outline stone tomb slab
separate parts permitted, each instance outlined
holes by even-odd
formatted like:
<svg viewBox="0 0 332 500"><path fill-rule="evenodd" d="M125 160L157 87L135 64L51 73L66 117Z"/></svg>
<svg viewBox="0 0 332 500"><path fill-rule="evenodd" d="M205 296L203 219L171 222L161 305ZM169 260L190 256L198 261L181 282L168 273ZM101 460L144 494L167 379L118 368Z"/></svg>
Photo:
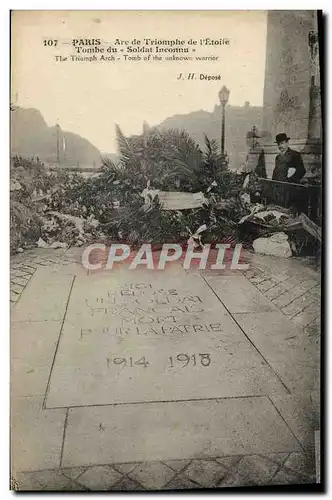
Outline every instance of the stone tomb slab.
<svg viewBox="0 0 332 500"><path fill-rule="evenodd" d="M202 278L180 272L155 272L119 270L116 274L108 273L95 275L77 276L72 291L51 376L51 381L46 403L47 408L182 400L241 396L284 395L287 391L274 372L252 345Z"/></svg>
<svg viewBox="0 0 332 500"><path fill-rule="evenodd" d="M216 457L231 455L301 451L300 445L267 396L252 398L235 398L216 400L209 400L110 406L69 409L63 452L63 467L75 467L89 465L132 462L159 461Z"/></svg>

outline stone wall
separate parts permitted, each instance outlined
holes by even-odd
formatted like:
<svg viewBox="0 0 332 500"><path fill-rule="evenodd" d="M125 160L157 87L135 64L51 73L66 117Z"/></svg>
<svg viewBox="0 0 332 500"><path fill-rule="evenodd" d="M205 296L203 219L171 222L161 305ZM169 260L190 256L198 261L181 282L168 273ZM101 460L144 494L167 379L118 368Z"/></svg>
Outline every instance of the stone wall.
<svg viewBox="0 0 332 500"><path fill-rule="evenodd" d="M301 152L308 176L316 169L320 167L320 150L317 145L321 138L321 120L318 39L309 35L317 34L317 16L316 11L269 11L267 21L267 38L263 128L271 134L269 139L265 141L266 158L268 178L272 176L275 156L278 151L274 142L276 134L284 132L291 138L289 146Z"/></svg>

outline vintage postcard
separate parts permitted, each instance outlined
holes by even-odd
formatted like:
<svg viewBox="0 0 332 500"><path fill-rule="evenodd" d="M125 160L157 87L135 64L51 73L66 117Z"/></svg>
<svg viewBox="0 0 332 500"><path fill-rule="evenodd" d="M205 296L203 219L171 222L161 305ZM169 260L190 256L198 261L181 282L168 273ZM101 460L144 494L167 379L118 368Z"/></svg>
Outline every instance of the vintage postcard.
<svg viewBox="0 0 332 500"><path fill-rule="evenodd" d="M25 11L11 11L10 190L11 256L10 294L11 316L11 447L10 489L21 491L170 491L243 488L252 491L270 486L321 489L320 350L322 206L321 191L323 137L321 101L322 13L314 11Z"/></svg>

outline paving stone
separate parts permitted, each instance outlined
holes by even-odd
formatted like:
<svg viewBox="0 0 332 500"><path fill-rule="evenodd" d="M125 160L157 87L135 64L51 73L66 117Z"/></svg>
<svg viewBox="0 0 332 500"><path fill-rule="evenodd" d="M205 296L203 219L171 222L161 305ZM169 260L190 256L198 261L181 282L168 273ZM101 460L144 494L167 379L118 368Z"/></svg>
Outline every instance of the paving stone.
<svg viewBox="0 0 332 500"><path fill-rule="evenodd" d="M18 489L18 483L16 479L12 476L10 478L10 490L13 491L17 491Z"/></svg>
<svg viewBox="0 0 332 500"><path fill-rule="evenodd" d="M266 292L267 291L276 285L278 283L275 281L270 279L266 279L266 280L257 284L256 283L256 287L262 292Z"/></svg>
<svg viewBox="0 0 332 500"><path fill-rule="evenodd" d="M15 256L11 256L10 268L11 270L15 270L20 268L21 264L20 262L16 262L15 260Z"/></svg>
<svg viewBox="0 0 332 500"><path fill-rule="evenodd" d="M33 260L33 264L40 266L47 266L47 264L43 261L45 260L37 259L35 260Z"/></svg>
<svg viewBox="0 0 332 500"><path fill-rule="evenodd" d="M47 322L41 321L39 322L12 322L10 332L11 359L14 360L20 359L26 363L30 363L32 368L37 366L46 365L49 367L53 359L55 347L61 330L62 321L49 321Z"/></svg>
<svg viewBox="0 0 332 500"><path fill-rule="evenodd" d="M73 467L75 468L71 468L61 469L62 474L63 474L70 479L76 479L82 474L86 471L87 467Z"/></svg>
<svg viewBox="0 0 332 500"><path fill-rule="evenodd" d="M301 274L297 274L293 276L289 276L287 280L289 286L296 286L301 285L305 280L306 282L306 274L304 269L303 272Z"/></svg>
<svg viewBox="0 0 332 500"><path fill-rule="evenodd" d="M219 482L217 486L218 488L243 487L257 486L257 483L254 478L253 478L249 476L242 477L237 474L230 471L227 471L227 472L223 478Z"/></svg>
<svg viewBox="0 0 332 500"><path fill-rule="evenodd" d="M291 287L287 282L281 282L270 289L263 294L269 299L272 300L276 298L280 295L292 289L292 285Z"/></svg>
<svg viewBox="0 0 332 500"><path fill-rule="evenodd" d="M17 276L19 279L26 280L29 282L36 270L35 269L31 269L23 268L19 270L20 271L16 270L14 272L10 277L11 280L16 281ZM19 272L19 276L18 274Z"/></svg>
<svg viewBox="0 0 332 500"><path fill-rule="evenodd" d="M238 477L239 484L258 484L260 485L267 484L279 467L278 464L272 462L264 456L260 455L245 455L238 464L236 468L236 472Z"/></svg>
<svg viewBox="0 0 332 500"><path fill-rule="evenodd" d="M140 491L144 490L144 487L136 481L133 480L127 476L126 475L123 479L118 482L113 486L112 485L111 491Z"/></svg>
<svg viewBox="0 0 332 500"><path fill-rule="evenodd" d="M227 457L217 458L216 460L229 470L234 473L238 468L239 464L244 457L245 456L235 456L231 457ZM265 454L260 456L262 456L263 460L268 460L274 463L274 465L281 465L286 459L289 455L289 453L263 453ZM257 456L259 455L254 455Z"/></svg>
<svg viewBox="0 0 332 500"><path fill-rule="evenodd" d="M259 275L260 273L256 271L258 270L253 269L250 269L242 271L242 273L246 278L250 280L255 277Z"/></svg>
<svg viewBox="0 0 332 500"><path fill-rule="evenodd" d="M289 485L310 484L315 483L314 477L309 475L302 475L293 471L286 471L282 469L271 479L269 484L274 485Z"/></svg>
<svg viewBox="0 0 332 500"><path fill-rule="evenodd" d="M293 317L292 320L295 324L302 328L304 328L308 325L314 321L319 317L320 313L320 306L317 302L313 302L312 304L308 306L302 311Z"/></svg>
<svg viewBox="0 0 332 500"><path fill-rule="evenodd" d="M30 278L30 275L29 277L24 279L25 278L19 277L11 277L11 287L12 285L12 284L17 285L21 285L19 286L25 287L28 282Z"/></svg>
<svg viewBox="0 0 332 500"><path fill-rule="evenodd" d="M10 291L10 301L13 302L17 302L18 298L19 300L20 295L14 292Z"/></svg>
<svg viewBox="0 0 332 500"><path fill-rule="evenodd" d="M304 277L301 284L304 288L305 287L308 292L314 288L315 288L320 285L321 279L321 278L318 274L318 276L314 278L311 276Z"/></svg>
<svg viewBox="0 0 332 500"><path fill-rule="evenodd" d="M291 318L302 311L308 306L309 306L315 302L316 302L312 297L307 294L305 294L300 297L296 299L282 309L282 312Z"/></svg>
<svg viewBox="0 0 332 500"><path fill-rule="evenodd" d="M216 486L220 481L227 473L225 468L219 463L214 460L193 460L187 468L184 473L185 476L203 486L208 488L212 488Z"/></svg>
<svg viewBox="0 0 332 500"><path fill-rule="evenodd" d="M289 453L275 453L271 454L265 454L264 457L265 457L273 462L279 464L277 465L282 465L285 461L286 459L289 455Z"/></svg>
<svg viewBox="0 0 332 500"><path fill-rule="evenodd" d="M255 285L262 283L268 279L268 277L263 273L262 273L257 275L257 274L250 278L249 278L251 283L253 283Z"/></svg>
<svg viewBox="0 0 332 500"><path fill-rule="evenodd" d="M16 307L12 316L11 321L32 321L55 320L62 320L64 315L69 292L73 281L73 277L69 275L68 276L54 272L50 269L38 269L29 282L26 292L22 296Z"/></svg>
<svg viewBox="0 0 332 500"><path fill-rule="evenodd" d="M206 401L180 402L74 408L69 410L63 454L63 467L72 467L91 464L126 462L130 460L140 461L155 460L167 461L173 459L175 448L179 459L194 457L208 458L223 455L236 455L248 453L267 453L293 451L299 450L300 446L268 398L264 397L234 398ZM101 422L107 422L104 432L96 432Z"/></svg>
<svg viewBox="0 0 332 500"><path fill-rule="evenodd" d="M319 415L317 415L317 409L319 412L319 408L315 408L310 397L303 394L297 396L293 395L284 396L280 397L276 396L271 398L271 399L297 438L301 443L304 449L313 451L314 447L314 431L319 427Z"/></svg>
<svg viewBox="0 0 332 500"><path fill-rule="evenodd" d="M13 272L19 272L21 271L22 261L21 262L18 258L18 255L12 255L10 258L10 271Z"/></svg>
<svg viewBox="0 0 332 500"><path fill-rule="evenodd" d="M35 249L31 249L23 253L20 257L21 263L23 260L23 262L37 256L38 255L42 255L43 253L43 249L39 248L33 248Z"/></svg>
<svg viewBox="0 0 332 500"><path fill-rule="evenodd" d="M87 469L77 480L78 483L81 484L91 490L100 491L104 490L106 491L110 490L113 485L120 480L123 476L113 468L106 466L94 466Z"/></svg>
<svg viewBox="0 0 332 500"><path fill-rule="evenodd" d="M286 271L286 272L282 270L282 268L278 270L276 269L270 269L267 271L265 271L269 276L271 280L275 281L278 285L279 284L285 283L289 281L289 272Z"/></svg>
<svg viewBox="0 0 332 500"><path fill-rule="evenodd" d="M58 468L60 465L60 459L66 412L65 409L46 411L42 410L42 398L13 398L11 401L11 461L14 478L17 472L21 472Z"/></svg>
<svg viewBox="0 0 332 500"><path fill-rule="evenodd" d="M275 310L273 304L260 292L244 276L224 277L220 277L206 276L206 280L223 303L231 313L241 313Z"/></svg>
<svg viewBox="0 0 332 500"><path fill-rule="evenodd" d="M311 267L310 268L303 259L294 258L290 259L284 259L271 256L268 256L251 253L251 266L271 276L276 277L279 281L284 280L288 280L298 278L303 281L309 279L319 279L319 273Z"/></svg>
<svg viewBox="0 0 332 500"><path fill-rule="evenodd" d="M312 475L315 471L315 461L314 452L311 454L307 454L300 452L292 452L282 466L284 470L289 469L294 471L298 473Z"/></svg>
<svg viewBox="0 0 332 500"><path fill-rule="evenodd" d="M128 474L130 478L135 480L142 484L145 488L150 489L160 489L175 476L175 472L167 466L161 462L149 462L141 464Z"/></svg>
<svg viewBox="0 0 332 500"><path fill-rule="evenodd" d="M16 284L12 282L10 284L10 288L12 292L19 294L23 291L24 287L18 284Z"/></svg>
<svg viewBox="0 0 332 500"><path fill-rule="evenodd" d="M223 463L228 467L229 473L224 477L223 477L218 486L223 487L250 486L267 484L280 465L281 459L285 459L289 454L279 454L247 455L240 457L224 457L230 460L222 462L223 459L218 459L219 463Z"/></svg>
<svg viewBox="0 0 332 500"><path fill-rule="evenodd" d="M272 300L273 304L279 308L282 308L286 306L291 302L297 298L301 296L306 292L306 288L302 286L295 286L295 287L288 290Z"/></svg>
<svg viewBox="0 0 332 500"><path fill-rule="evenodd" d="M10 271L10 279L18 278L23 279L30 279L32 274L32 272L28 272L26 269L18 268L11 268Z"/></svg>
<svg viewBox="0 0 332 500"><path fill-rule="evenodd" d="M33 366L30 362L26 362L20 359L13 359L10 366L11 380L10 388L11 396L16 397L25 397L38 396L43 397L45 393L49 376L50 366L45 365L41 366Z"/></svg>
<svg viewBox="0 0 332 500"><path fill-rule="evenodd" d="M38 480L38 478L35 473L24 473L20 472L22 473L16 473L14 477L13 476L12 488L10 489L13 489L17 491L37 491L42 489L42 486Z"/></svg>
<svg viewBox="0 0 332 500"><path fill-rule="evenodd" d="M42 260L43 264L43 265L50 266L58 265L60 263L56 260L44 259Z"/></svg>
<svg viewBox="0 0 332 500"><path fill-rule="evenodd" d="M279 261L277 267L272 268L267 271L266 271L269 275L271 279L275 280L279 284L288 282L290 286L294 286L289 283L290 276L291 277L296 277L296 274L300 274L295 272L295 274L294 275L294 270L290 271L291 270L284 270L281 265L280 267L280 263ZM280 257L278 260L280 261ZM303 270L302 268L302 272L303 274Z"/></svg>
<svg viewBox="0 0 332 500"><path fill-rule="evenodd" d="M314 389L315 380L319 377L319 351L314 340L307 335L280 311L278 312L272 312L249 314L234 314L234 316L251 340L272 368L279 376L286 386L290 391L299 394L305 390L310 391Z"/></svg>
<svg viewBox="0 0 332 500"><path fill-rule="evenodd" d="M204 487L200 485L181 474L175 476L170 482L165 485L163 489L168 490L174 490L178 491L181 490L188 490L201 488Z"/></svg>
<svg viewBox="0 0 332 500"><path fill-rule="evenodd" d="M178 472L182 471L190 462L190 460L171 460L173 461L168 461L164 462L165 464L175 471Z"/></svg>
<svg viewBox="0 0 332 500"><path fill-rule="evenodd" d="M36 271L37 267L25 263L21 265L20 270L32 274Z"/></svg>
<svg viewBox="0 0 332 500"><path fill-rule="evenodd" d="M45 471L39 471L34 473L35 478L41 486L41 490L58 491L77 491L81 490L80 486L76 484L70 479L66 477L62 474L56 470L47 470Z"/></svg>
<svg viewBox="0 0 332 500"><path fill-rule="evenodd" d="M10 338L11 340L11 392L12 396L44 396L57 343L61 328L61 322L54 321L54 322L15 322L11 324Z"/></svg>
<svg viewBox="0 0 332 500"><path fill-rule="evenodd" d="M125 463L123 464L112 464L112 467L116 469L118 471L123 474L127 474L133 470L133 469L139 465L139 463Z"/></svg>
<svg viewBox="0 0 332 500"><path fill-rule="evenodd" d="M304 330L309 336L318 337L320 336L321 332L320 316L312 322L305 327Z"/></svg>
<svg viewBox="0 0 332 500"><path fill-rule="evenodd" d="M313 291L313 293L317 292L317 289L320 289L322 285L322 276L320 272L317 272L313 275L307 275L309 276L303 278L303 282L302 284L307 287L308 291L309 292Z"/></svg>
<svg viewBox="0 0 332 500"><path fill-rule="evenodd" d="M232 313L263 311L270 311L275 309L272 303L260 292L243 276L238 276L217 278L209 275L206 280L228 310Z"/></svg>
<svg viewBox="0 0 332 500"><path fill-rule="evenodd" d="M321 284L318 284L318 285L312 288L308 291L308 295L312 296L314 298L319 301L321 300L322 293Z"/></svg>
<svg viewBox="0 0 332 500"><path fill-rule="evenodd" d="M215 459L218 461L216 462L218 462L228 469L233 470L241 460L242 456L227 456L225 457Z"/></svg>
<svg viewBox="0 0 332 500"><path fill-rule="evenodd" d="M235 269L235 270L230 269L226 267L225 269L210 269L210 265L215 263L215 260L210 263L208 262L206 269L200 270L193 267L188 270L185 270L189 273L187 274L192 274L202 276L213 276L217 277L236 276L243 276L240 270Z"/></svg>

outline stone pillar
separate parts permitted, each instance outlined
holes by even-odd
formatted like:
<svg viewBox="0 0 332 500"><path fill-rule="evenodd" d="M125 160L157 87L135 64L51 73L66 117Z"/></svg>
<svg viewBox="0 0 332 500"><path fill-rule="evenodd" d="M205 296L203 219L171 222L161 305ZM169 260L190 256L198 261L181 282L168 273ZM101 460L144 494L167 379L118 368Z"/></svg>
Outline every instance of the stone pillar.
<svg viewBox="0 0 332 500"><path fill-rule="evenodd" d="M268 131L272 140L265 141L267 175L271 179L274 166L275 157L278 152L276 144L273 142L277 133L285 132L291 138L290 147L301 152L306 170L306 176L310 179L321 167L321 113L320 90L319 57L317 21L317 11L268 11L267 24L266 68L265 73L263 128Z"/></svg>
<svg viewBox="0 0 332 500"><path fill-rule="evenodd" d="M322 135L321 99L320 77L319 64L319 49L318 30L316 25L313 30L310 30L308 40L311 65L310 101L309 111L308 134L307 141L304 148L304 153L308 155L308 166L307 173L308 179L316 176L316 174L320 174L321 166L322 143L321 139Z"/></svg>

